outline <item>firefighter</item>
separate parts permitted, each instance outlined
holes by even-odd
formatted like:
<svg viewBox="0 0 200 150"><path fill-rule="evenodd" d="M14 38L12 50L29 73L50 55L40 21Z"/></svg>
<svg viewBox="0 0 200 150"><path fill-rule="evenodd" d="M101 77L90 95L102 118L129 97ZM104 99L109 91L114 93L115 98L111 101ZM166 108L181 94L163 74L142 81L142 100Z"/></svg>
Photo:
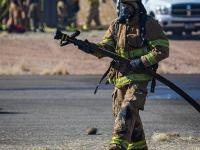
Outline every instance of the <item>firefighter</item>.
<svg viewBox="0 0 200 150"><path fill-rule="evenodd" d="M141 1L142 0L117 0L118 19L113 22L107 32L103 41L100 45L104 47L110 47L109 49L119 54L123 57L128 58L132 60L130 64L125 66L120 64L115 64L111 70L110 77L109 81L116 87L113 93L113 113L115 120L113 131L113 135L112 140L110 146L110 150L148 150L147 146L144 132L143 127L139 113L139 111L144 109L144 105L146 100L147 92L147 87L148 83L151 79L151 77L147 75L133 72L130 70L141 70L150 67L154 68L158 62L168 57L169 53L169 44L168 40L164 34L162 29L160 25L151 17L146 15L146 11Z"/></svg>
<svg viewBox="0 0 200 150"><path fill-rule="evenodd" d="M58 0L57 3L57 11L58 23L58 27L56 28L60 28L58 29L64 30L67 22L68 13L67 12L67 6L64 0Z"/></svg>
<svg viewBox="0 0 200 150"><path fill-rule="evenodd" d="M12 0L10 1L9 12L9 18L7 22L7 26L8 32L14 32L21 33L25 32L25 28L22 23L22 4L20 0Z"/></svg>
<svg viewBox="0 0 200 150"><path fill-rule="evenodd" d="M131 60L131 64L121 64L116 61L112 62L111 65L108 81L115 86L112 96L113 100L113 113L115 120L113 130L113 136L108 150L148 150L142 123L139 113L144 109L147 93L147 85L152 79L149 75L140 73L139 71L148 68L155 70L158 63L169 56L169 42L164 33L160 25L151 17L146 14L146 11L141 1L142 0L117 0L117 10L118 18L112 22L109 28L106 33L102 42L98 43L98 46L105 49L116 53L123 57ZM100 58L105 56L100 54L93 52L89 47L85 47L85 50Z"/></svg>
<svg viewBox="0 0 200 150"><path fill-rule="evenodd" d="M89 15L88 15L86 24L85 29L89 29L91 26L92 21L94 20L95 23L97 27L101 27L100 17L99 12L99 7L100 5L99 0L88 0L90 4ZM101 2L105 3L106 1L104 0Z"/></svg>
<svg viewBox="0 0 200 150"><path fill-rule="evenodd" d="M44 26L42 20L43 22L42 18L41 3L43 1L39 0L29 0L29 8L28 15L30 23L30 26L31 30L35 32L39 30L39 31L43 32L44 30Z"/></svg>
<svg viewBox="0 0 200 150"><path fill-rule="evenodd" d="M28 0L20 0L21 2L21 7L22 21L23 26L27 29L25 30L30 30L30 28L28 14L29 9Z"/></svg>
<svg viewBox="0 0 200 150"><path fill-rule="evenodd" d="M69 0L68 2L67 0L68 12L68 16L67 27L67 31L76 31L77 25L77 14L80 9L79 0Z"/></svg>
<svg viewBox="0 0 200 150"><path fill-rule="evenodd" d="M3 30L7 29L6 28L6 23L8 19L9 15L9 6L10 4L8 0L0 0L0 31Z"/></svg>
<svg viewBox="0 0 200 150"><path fill-rule="evenodd" d="M20 8L18 0L11 0L9 10L9 15L8 26L11 25L17 25L21 24L21 17Z"/></svg>

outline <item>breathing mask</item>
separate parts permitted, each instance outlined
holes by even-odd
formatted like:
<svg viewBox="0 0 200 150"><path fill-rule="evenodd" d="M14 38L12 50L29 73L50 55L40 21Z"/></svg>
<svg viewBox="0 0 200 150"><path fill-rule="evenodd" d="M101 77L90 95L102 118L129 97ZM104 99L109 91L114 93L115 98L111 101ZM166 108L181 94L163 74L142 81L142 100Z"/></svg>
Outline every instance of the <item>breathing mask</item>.
<svg viewBox="0 0 200 150"><path fill-rule="evenodd" d="M126 21L134 17L135 15L136 14L140 12L137 10L135 5L137 5L137 3L133 2L126 2L126 0L117 0L117 7L118 21L119 23L124 24L126 23Z"/></svg>

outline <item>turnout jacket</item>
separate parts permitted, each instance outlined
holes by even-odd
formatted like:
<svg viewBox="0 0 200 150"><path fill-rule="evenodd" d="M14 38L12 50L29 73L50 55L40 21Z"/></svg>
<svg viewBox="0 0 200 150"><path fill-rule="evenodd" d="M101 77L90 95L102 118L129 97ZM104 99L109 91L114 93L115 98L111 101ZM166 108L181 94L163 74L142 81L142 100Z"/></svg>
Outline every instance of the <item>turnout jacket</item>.
<svg viewBox="0 0 200 150"><path fill-rule="evenodd" d="M153 66L169 56L169 42L162 29L158 22L151 17L147 15L145 23L145 44L141 44L142 42L140 35L139 17L136 17L131 21L127 24L118 24L116 19L112 22L103 39L102 42L98 43L99 46L105 49L116 53L125 58L132 59L141 58L143 64L147 67ZM147 81L152 80L150 76L145 74L135 73L123 65L119 65L117 70L115 67L111 69L109 76L109 82L119 88L123 87L123 86L134 82L143 81ZM97 53L95 55L100 58L105 56Z"/></svg>

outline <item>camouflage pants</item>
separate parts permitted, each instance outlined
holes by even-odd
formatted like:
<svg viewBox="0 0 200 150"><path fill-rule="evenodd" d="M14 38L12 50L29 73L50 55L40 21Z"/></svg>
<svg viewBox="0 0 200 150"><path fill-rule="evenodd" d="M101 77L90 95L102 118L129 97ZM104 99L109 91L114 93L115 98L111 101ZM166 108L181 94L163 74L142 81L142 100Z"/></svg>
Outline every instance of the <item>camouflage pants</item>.
<svg viewBox="0 0 200 150"><path fill-rule="evenodd" d="M115 88L114 92L113 93L113 114L115 118L115 120L113 132L113 136L116 136L121 138L122 139L126 140L131 143L132 142L136 143L137 142L145 141L145 136L142 123L140 118L139 111L141 108L143 111L146 99L147 91L147 86L148 82L140 82L129 85L128 85L120 89ZM141 149L145 150L147 149L147 145L146 147Z"/></svg>
<svg viewBox="0 0 200 150"><path fill-rule="evenodd" d="M101 24L100 22L99 9L99 5L95 4L91 4L90 6L89 15L87 19L87 26L90 27L92 21L94 20L95 24L98 26L102 25Z"/></svg>

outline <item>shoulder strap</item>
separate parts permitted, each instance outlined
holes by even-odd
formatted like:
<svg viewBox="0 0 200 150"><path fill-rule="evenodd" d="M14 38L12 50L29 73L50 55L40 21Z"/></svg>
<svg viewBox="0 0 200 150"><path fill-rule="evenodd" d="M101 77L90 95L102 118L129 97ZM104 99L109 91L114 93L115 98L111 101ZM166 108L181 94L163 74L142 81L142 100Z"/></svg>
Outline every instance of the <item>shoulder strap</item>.
<svg viewBox="0 0 200 150"><path fill-rule="evenodd" d="M110 64L110 65L106 72L104 73L96 87L94 93L95 95L97 92L99 87L104 79L106 78L110 71L114 63L114 62L113 60Z"/></svg>
<svg viewBox="0 0 200 150"><path fill-rule="evenodd" d="M139 20L140 28L140 36L142 40L142 46L147 45L146 33L146 29L147 15L145 14L140 14L140 22Z"/></svg>
<svg viewBox="0 0 200 150"><path fill-rule="evenodd" d="M114 39L116 42L117 45L117 38L119 29L119 25L118 21L116 21L113 26L113 33Z"/></svg>

